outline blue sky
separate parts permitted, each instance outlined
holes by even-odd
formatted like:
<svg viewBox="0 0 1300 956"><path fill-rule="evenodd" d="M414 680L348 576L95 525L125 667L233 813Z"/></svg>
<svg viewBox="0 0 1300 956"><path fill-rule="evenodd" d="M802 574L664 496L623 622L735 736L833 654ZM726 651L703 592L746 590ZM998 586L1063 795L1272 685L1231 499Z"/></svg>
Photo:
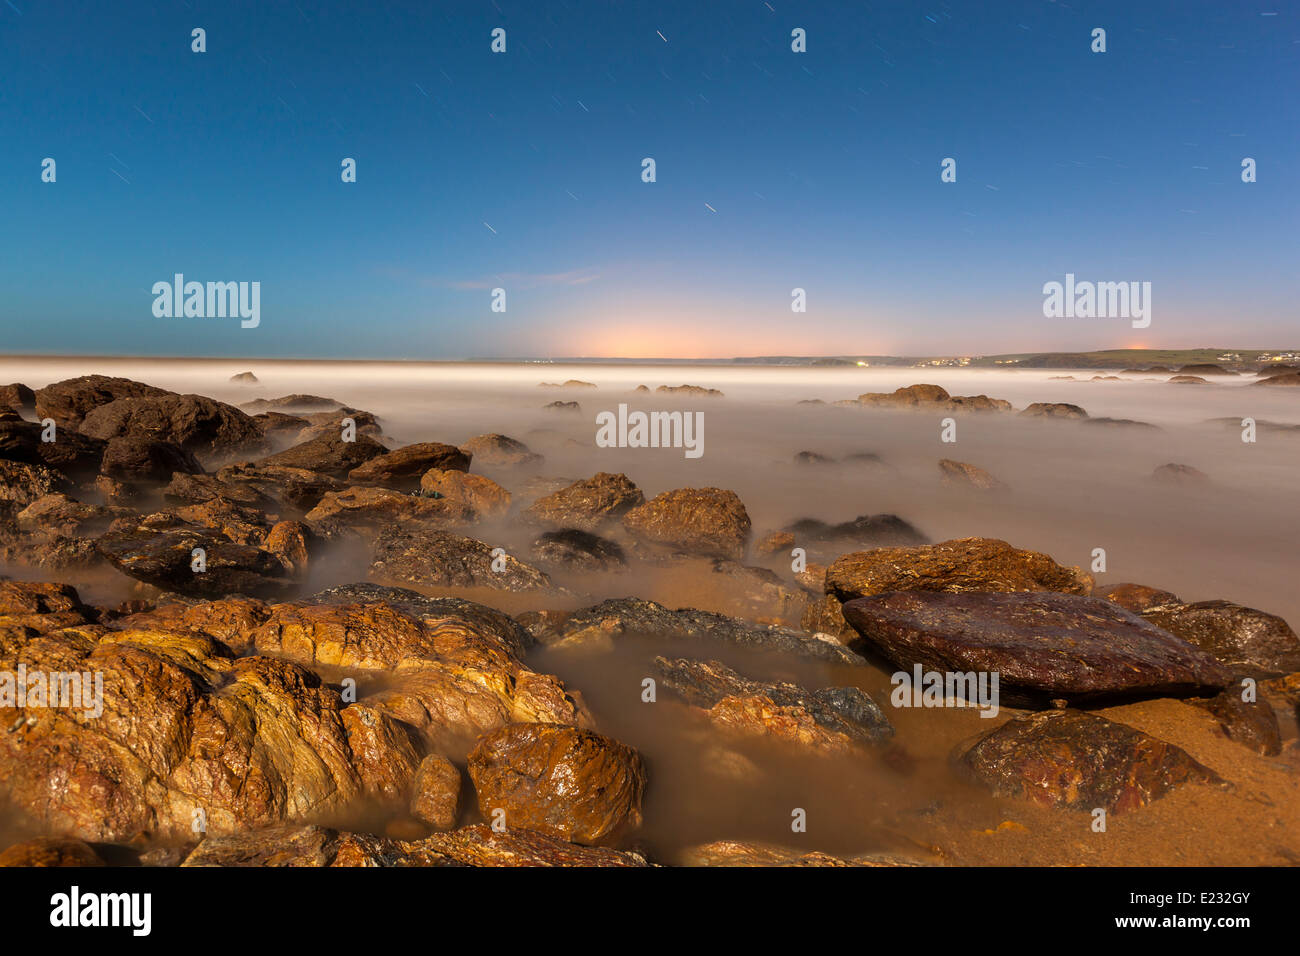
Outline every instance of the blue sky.
<svg viewBox="0 0 1300 956"><path fill-rule="evenodd" d="M0 5L0 352L411 358L992 352L1144 346L1282 347L1300 345L1300 81L1300 9L1295 2L1037 3L529 2L373 3L67 3L9 0ZM1044 319L1041 286L1069 272L1083 279L1153 283L1153 325L1139 333L1124 319ZM150 287L178 272L197 281L260 281L262 320L255 330L228 319L155 318ZM790 312L792 288L807 289L808 313ZM940 183L942 158L957 159L957 183ZM1244 156L1257 159L1258 183L1240 182ZM507 289L507 313L490 311L491 288ZM358 182L340 182L342 158L357 159ZM1107 53L1090 52L1092 28L1107 29ZM192 28L207 30L207 53L191 53ZM57 160L57 183L39 181L45 156ZM492 54L490 31L505 28L507 53ZM790 31L807 30L807 53L791 52ZM641 182L642 158L656 159L657 183Z"/></svg>

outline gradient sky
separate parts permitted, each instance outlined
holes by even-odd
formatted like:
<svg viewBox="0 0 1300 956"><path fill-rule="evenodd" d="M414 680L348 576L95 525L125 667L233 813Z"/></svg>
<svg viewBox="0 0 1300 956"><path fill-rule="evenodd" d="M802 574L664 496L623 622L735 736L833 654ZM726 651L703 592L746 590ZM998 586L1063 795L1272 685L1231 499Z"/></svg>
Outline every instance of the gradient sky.
<svg viewBox="0 0 1300 956"><path fill-rule="evenodd" d="M1300 346L1300 5L1272 0L1221 2L788 3L781 0L362 3L69 3L4 0L0 12L0 352L398 358L986 353L1123 347ZM1069 272L1082 279L1153 282L1153 325L1139 333L1124 319L1044 319L1042 285ZM179 271L195 281L261 281L262 326L245 331L236 319L154 318L150 287ZM491 287L507 288L508 312L490 312ZM339 181L343 156L358 160L358 183ZM957 159L958 182L940 183L942 158ZM1259 182L1241 183L1240 161L1256 158ZM790 312L793 287L807 289L808 313ZM191 28L207 29L207 53L191 53ZM1106 28L1108 53L1090 52L1092 28ZM490 52L490 30L507 29L507 53ZM57 183L39 181L43 157L57 159ZM792 28L806 29L808 53L790 52ZM641 182L641 159L656 158L658 182Z"/></svg>

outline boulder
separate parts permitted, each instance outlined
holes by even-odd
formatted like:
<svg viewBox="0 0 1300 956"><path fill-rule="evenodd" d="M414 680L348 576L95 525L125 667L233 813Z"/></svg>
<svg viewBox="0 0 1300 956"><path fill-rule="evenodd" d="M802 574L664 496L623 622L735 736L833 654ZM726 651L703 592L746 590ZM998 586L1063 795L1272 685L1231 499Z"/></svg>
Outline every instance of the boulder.
<svg viewBox="0 0 1300 956"><path fill-rule="evenodd" d="M453 445L435 442L428 442L409 445L374 457L352 469L347 478L354 484L377 484L412 492L421 486L421 477L430 470L464 472L468 471L472 457Z"/></svg>
<svg viewBox="0 0 1300 956"><path fill-rule="evenodd" d="M174 474L191 475L201 474L203 469L192 453L173 442L132 436L117 436L108 441L103 454L101 469L104 475L130 483L163 484L169 482Z"/></svg>
<svg viewBox="0 0 1300 956"><path fill-rule="evenodd" d="M508 491L496 482L487 477L458 470L431 469L420 478L419 493L422 497L445 500L453 508L467 516L468 522L501 519L509 512L512 496Z"/></svg>
<svg viewBox="0 0 1300 956"><path fill-rule="evenodd" d="M493 555L494 547L481 541L446 531L431 530L415 532L405 527L390 527L381 532L375 544L369 574L375 579L438 587L479 587L511 591L554 590L549 575L507 554ZM494 571L494 563L502 568Z"/></svg>
<svg viewBox="0 0 1300 956"><path fill-rule="evenodd" d="M1134 613L1140 614L1151 608L1171 603L1180 603L1178 597L1171 592L1143 585L1131 583L1121 583L1093 591L1093 596L1108 600Z"/></svg>
<svg viewBox="0 0 1300 956"><path fill-rule="evenodd" d="M556 566L582 572L604 572L621 570L627 568L627 560L622 548L614 542L579 529L567 529L544 533L533 542L530 548L530 558L539 564Z"/></svg>
<svg viewBox="0 0 1300 956"><path fill-rule="evenodd" d="M1143 610L1142 615L1145 619L1187 641L1219 660L1236 675L1258 679L1275 677L1300 670L1300 638L1281 617L1227 601L1218 600L1184 604L1175 600Z"/></svg>
<svg viewBox="0 0 1300 956"><path fill-rule="evenodd" d="M276 468L303 469L335 478L342 478L348 475L361 464L388 453L386 447L366 435L358 435L354 441L348 442L336 435L332 437L320 437L303 442L283 451L261 459L254 464L257 469Z"/></svg>
<svg viewBox="0 0 1300 956"><path fill-rule="evenodd" d="M258 424L237 408L199 395L168 395L120 398L89 410L82 421L79 430L86 435L104 440L125 436L171 442L190 452L203 464L214 464L240 457L254 457L265 452L269 446Z"/></svg>
<svg viewBox="0 0 1300 956"><path fill-rule="evenodd" d="M498 468L529 467L540 465L543 459L541 455L531 452L525 444L507 436L491 433L471 438L460 446L460 450L482 466Z"/></svg>
<svg viewBox="0 0 1300 956"><path fill-rule="evenodd" d="M570 528L594 533L606 525L617 521L629 511L645 503L643 493L623 474L600 472L590 478L582 480L539 498L520 515L526 521L554 528Z"/></svg>
<svg viewBox="0 0 1300 956"><path fill-rule="evenodd" d="M95 374L61 381L37 390L35 394L35 408L38 419L53 418L61 429L78 430L85 416L94 409L122 398L173 396L174 392L128 379Z"/></svg>
<svg viewBox="0 0 1300 956"><path fill-rule="evenodd" d="M985 470L972 464L948 459L942 459L938 462L942 483L947 486L971 488L988 491L1006 489L1005 484Z"/></svg>
<svg viewBox="0 0 1300 956"><path fill-rule="evenodd" d="M1067 403L1032 403L1019 413L1020 417L1048 418L1061 419L1085 419L1089 417L1087 412L1079 406Z"/></svg>
<svg viewBox="0 0 1300 956"><path fill-rule="evenodd" d="M485 820L499 819L499 811L504 811L504 822L508 829L523 827L580 844L616 844L636 830L642 822L641 800L647 778L642 760L637 751L601 734L572 727L531 723L509 725L485 736L469 756L468 771L476 789L479 808Z"/></svg>
<svg viewBox="0 0 1300 956"><path fill-rule="evenodd" d="M751 521L743 504L733 491L715 488L684 488L663 493L627 512L622 519L623 527L635 538L655 548L738 560L742 558L751 530Z"/></svg>
<svg viewBox="0 0 1300 956"><path fill-rule="evenodd" d="M460 773L451 761L441 755L430 754L422 760L417 770L413 783L410 809L413 816L437 830L448 830L454 827L458 816L460 792L462 781Z"/></svg>

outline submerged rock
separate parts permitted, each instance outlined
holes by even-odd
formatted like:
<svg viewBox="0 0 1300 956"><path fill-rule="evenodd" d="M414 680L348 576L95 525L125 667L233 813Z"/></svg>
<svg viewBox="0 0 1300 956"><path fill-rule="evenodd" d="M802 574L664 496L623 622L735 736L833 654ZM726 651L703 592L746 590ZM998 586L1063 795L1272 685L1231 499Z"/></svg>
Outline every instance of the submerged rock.
<svg viewBox="0 0 1300 956"><path fill-rule="evenodd" d="M627 568L627 560L622 548L612 541L578 529L566 529L544 533L533 542L530 549L530 557L538 563L559 566L579 571L600 572L621 570Z"/></svg>
<svg viewBox="0 0 1300 956"><path fill-rule="evenodd" d="M1152 473L1151 479L1164 483L1182 486L1190 486L1197 487L1209 484L1209 476L1203 472L1189 465L1177 463L1169 463L1157 467Z"/></svg>
<svg viewBox="0 0 1300 956"><path fill-rule="evenodd" d="M1063 698L1073 701L1118 695L1184 695L1222 689L1231 679L1229 672L1210 656L1139 617L1101 599L1055 593L978 593L955 594L912 591L888 593L844 603L843 615L868 644L900 668L909 671L916 665L939 672L998 672L1001 689L1034 698Z"/></svg>
<svg viewBox="0 0 1300 956"><path fill-rule="evenodd" d="M1006 485L987 471L972 464L942 458L938 463L942 481L947 486L967 487L983 490L997 490L1004 489Z"/></svg>
<svg viewBox="0 0 1300 956"><path fill-rule="evenodd" d="M914 590L955 592L972 591L1056 591L1074 594L1089 594L1093 584L1092 576L1076 567L1062 567L1045 554L1015 548L1002 540L985 538L963 538L915 548L881 548L842 556L827 569L825 589L843 601L863 596L891 591Z"/></svg>
<svg viewBox="0 0 1300 956"><path fill-rule="evenodd" d="M1102 808L1112 813L1128 812L1146 805L1178 787L1195 782L1224 786L1224 780L1178 747L1102 717L1069 709L1031 714L1011 720L980 738L960 759L961 764L996 794L1028 799L1041 806L1086 811Z"/></svg>
<svg viewBox="0 0 1300 956"><path fill-rule="evenodd" d="M460 450L473 458L480 466L505 467L530 467L540 465L543 460L543 456L533 453L524 443L504 435L493 433L473 437L460 446Z"/></svg>
<svg viewBox="0 0 1300 956"><path fill-rule="evenodd" d="M469 756L468 769L476 790L479 808L485 819L494 820L502 810L507 828L523 827L582 844L614 844L640 827L642 820L641 802L646 780L642 759L635 750L600 734L572 727L532 723L508 725L486 736Z"/></svg>
<svg viewBox="0 0 1300 956"><path fill-rule="evenodd" d="M770 737L830 752L844 752L853 746L877 743L893 736L893 727L875 702L864 692L854 687L833 687L810 691L789 682L761 682L748 679L718 661L702 661L658 656L653 662L662 684L693 706L707 710L711 719L730 730L749 736Z"/></svg>

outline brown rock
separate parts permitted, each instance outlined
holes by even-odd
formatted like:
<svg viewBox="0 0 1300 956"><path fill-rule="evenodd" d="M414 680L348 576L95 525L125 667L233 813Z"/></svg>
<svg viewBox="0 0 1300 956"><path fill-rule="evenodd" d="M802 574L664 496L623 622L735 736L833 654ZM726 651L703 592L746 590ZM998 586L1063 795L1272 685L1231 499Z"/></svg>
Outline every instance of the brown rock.
<svg viewBox="0 0 1300 956"><path fill-rule="evenodd" d="M1171 592L1143 585L1131 583L1120 583L1093 592L1093 596L1109 600L1131 612L1140 614L1151 608L1172 603L1181 603L1176 595Z"/></svg>
<svg viewBox="0 0 1300 956"><path fill-rule="evenodd" d="M35 391L36 416L41 419L53 418L61 429L75 430L79 428L86 414L96 408L121 398L138 397L162 397L176 394L166 390L124 378L95 375L87 375L55 383Z"/></svg>
<svg viewBox="0 0 1300 956"><path fill-rule="evenodd" d="M1283 618L1265 612L1226 601L1218 600L1191 604L1169 603L1143 611L1143 617L1213 656L1239 676L1269 678L1300 670L1300 639Z"/></svg>
<svg viewBox="0 0 1300 956"><path fill-rule="evenodd" d="M1209 483L1209 476L1203 472L1189 465L1176 463L1169 463L1158 467L1151 474L1152 479L1165 483L1183 486L1203 486Z"/></svg>
<svg viewBox="0 0 1300 956"><path fill-rule="evenodd" d="M258 424L237 408L199 395L169 395L121 398L89 410L78 429L86 435L106 441L117 437L129 437L174 443L194 455L200 463L212 464L238 457L259 455L268 449L268 445Z"/></svg>
<svg viewBox="0 0 1300 956"><path fill-rule="evenodd" d="M430 754L420 763L412 788L411 813L418 819L439 830L448 830L454 827L458 816L460 791L462 782L460 773L452 762L443 756Z"/></svg>
<svg viewBox="0 0 1300 956"><path fill-rule="evenodd" d="M483 587L509 591L551 590L553 586L548 575L508 554L494 555L492 546L481 541L445 531L423 530L416 532L404 527L390 527L381 532L375 543L369 574L373 579L439 587ZM499 572L492 567L499 557Z"/></svg>
<svg viewBox="0 0 1300 956"><path fill-rule="evenodd" d="M174 474L190 475L201 474L203 469L192 453L173 442L127 436L120 436L110 439L104 449L101 468L104 475L126 481L161 484L171 481Z"/></svg>
<svg viewBox="0 0 1300 956"><path fill-rule="evenodd" d="M715 488L685 488L666 492L627 512L623 519L623 527L636 538L652 546L738 560L743 556L751 530L751 521L743 504L733 491Z"/></svg>
<svg viewBox="0 0 1300 956"><path fill-rule="evenodd" d="M973 488L983 490L998 490L1006 487L1002 482L983 469L971 464L943 458L938 463L943 483L947 485Z"/></svg>
<svg viewBox="0 0 1300 956"><path fill-rule="evenodd" d="M101 867L107 865L85 841L72 838L61 838L39 837L13 845L0 853L0 867Z"/></svg>
<svg viewBox="0 0 1300 956"><path fill-rule="evenodd" d="M524 520L556 528L571 528L594 533L608 523L616 521L632 509L645 503L644 495L625 475L601 472L590 478L580 481L538 499L521 514Z"/></svg>
<svg viewBox="0 0 1300 956"><path fill-rule="evenodd" d="M405 491L413 491L421 486L421 477L431 470L465 472L470 468L471 456L453 445L435 442L428 442L409 445L375 457L352 469L347 478L354 484L379 484Z"/></svg>
<svg viewBox="0 0 1300 956"><path fill-rule="evenodd" d="M493 433L471 438L460 446L460 450L477 462L480 466L507 467L536 466L542 462L542 456L531 452L523 443L504 435Z"/></svg>
<svg viewBox="0 0 1300 956"><path fill-rule="evenodd" d="M479 808L486 820L500 819L497 811L504 810L506 827L532 829L580 844L613 844L637 829L642 822L641 803L646 774L638 752L598 733L565 726L516 723L485 736L469 757L469 772L477 792Z"/></svg>
<svg viewBox="0 0 1300 956"><path fill-rule="evenodd" d="M970 591L1056 591L1074 594L1089 594L1093 584L1092 576L1076 567L1063 567L1043 553L1014 548L1005 541L985 538L964 538L913 548L881 548L842 556L827 569L826 590L844 601L863 596L891 591L914 590L957 592Z"/></svg>
<svg viewBox="0 0 1300 956"><path fill-rule="evenodd" d="M1020 417L1029 417L1067 419L1085 419L1089 417L1087 412L1082 408L1076 405L1065 403L1032 403L1019 413Z"/></svg>
<svg viewBox="0 0 1300 956"><path fill-rule="evenodd" d="M357 435L354 441L347 442L337 435L305 441L281 452L259 460L254 466L259 469L276 468L302 469L341 479L363 463L388 453L384 445L365 435Z"/></svg>
<svg viewBox="0 0 1300 956"><path fill-rule="evenodd" d="M432 469L424 474L419 483L420 495L429 498L446 500L457 512L469 516L469 521L473 522L503 518L510 509L511 494L496 482L482 475L468 474L461 470L446 470Z"/></svg>

